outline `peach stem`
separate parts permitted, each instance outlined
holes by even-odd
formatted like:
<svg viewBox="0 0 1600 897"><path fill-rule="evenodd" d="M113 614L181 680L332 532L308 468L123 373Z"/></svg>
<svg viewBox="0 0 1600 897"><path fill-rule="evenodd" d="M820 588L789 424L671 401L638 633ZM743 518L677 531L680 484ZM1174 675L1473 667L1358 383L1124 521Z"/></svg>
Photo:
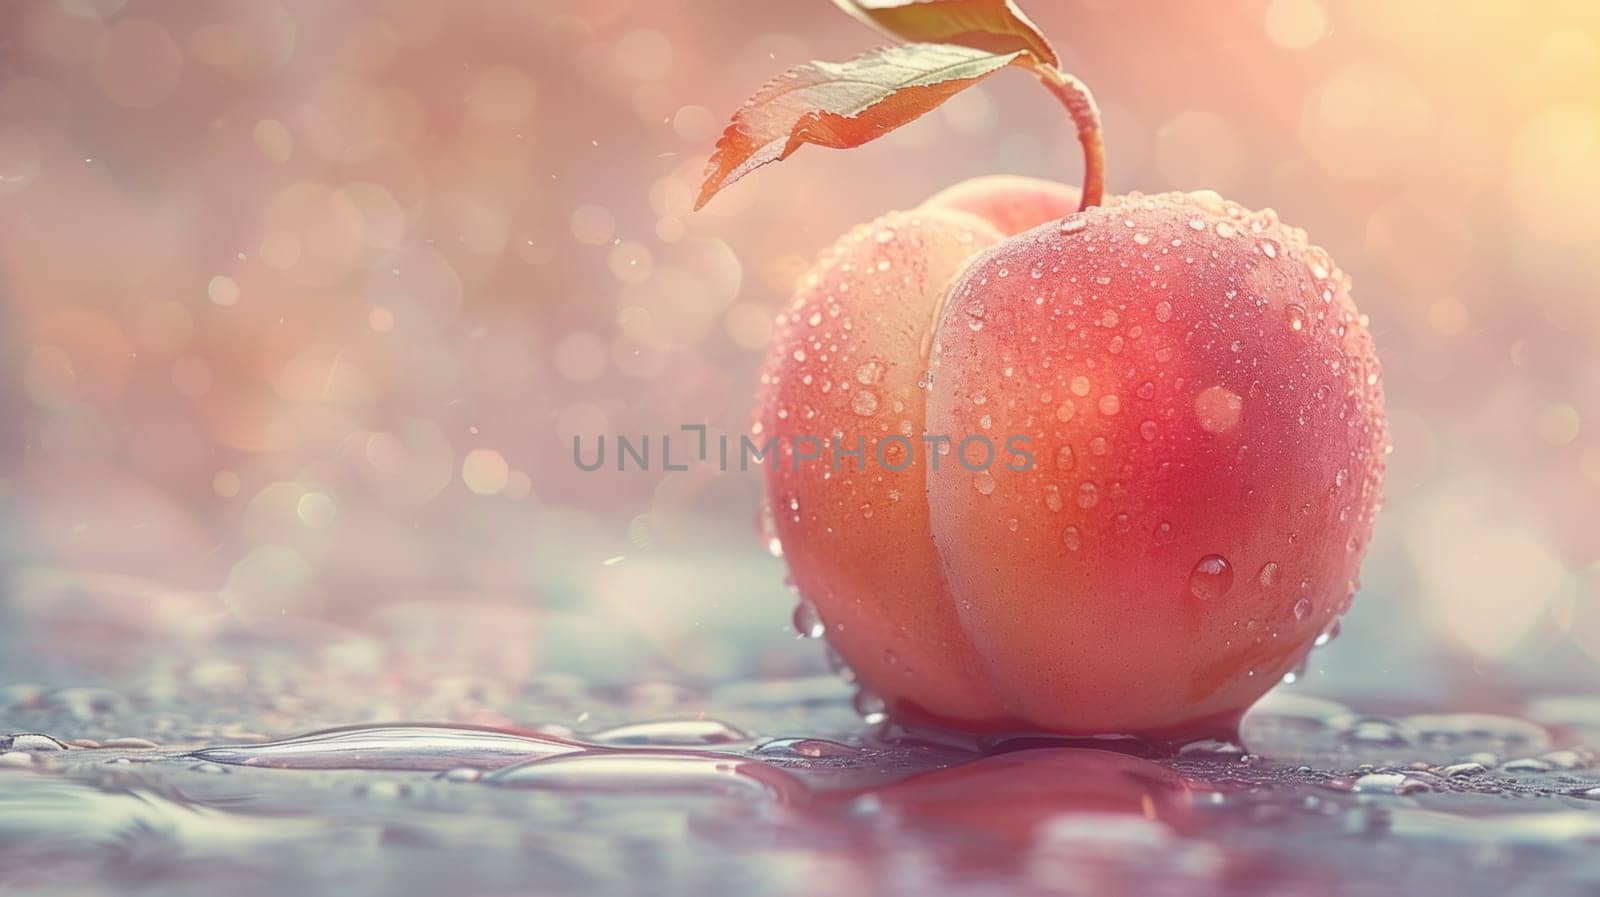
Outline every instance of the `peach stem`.
<svg viewBox="0 0 1600 897"><path fill-rule="evenodd" d="M1105 153L1100 112L1091 92L1085 84L1077 78L1050 65L1040 63L1029 66L1043 84L1064 106L1073 120L1083 152L1085 165L1080 211L1101 204L1104 196L1104 179Z"/></svg>

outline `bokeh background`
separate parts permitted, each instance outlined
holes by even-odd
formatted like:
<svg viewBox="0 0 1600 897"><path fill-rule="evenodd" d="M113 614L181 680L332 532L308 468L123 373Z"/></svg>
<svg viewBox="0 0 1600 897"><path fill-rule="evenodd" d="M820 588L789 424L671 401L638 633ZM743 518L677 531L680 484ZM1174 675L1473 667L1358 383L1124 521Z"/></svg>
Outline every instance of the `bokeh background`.
<svg viewBox="0 0 1600 897"><path fill-rule="evenodd" d="M561 669L599 681L715 681L820 670L820 651L793 638L781 567L755 538L759 478L712 471L580 474L570 456L573 435L660 433L690 423L741 433L773 313L816 253L846 228L968 176L1003 171L1076 181L1081 165L1069 122L1026 75L1003 73L881 142L846 154L810 148L689 212L704 158L727 115L759 84L793 63L848 57L881 41L823 0L363 0L8 0L0 5L0 423L4 643L14 660L114 669L158 641L216 647L216 633L377 631L391 644L457 638L462 662L512 677ZM1036 1L1023 4L1104 106L1112 191L1211 188L1304 227L1350 272L1384 357L1394 443L1387 508L1345 631L1295 688L1324 693L1448 694L1472 704L1544 689L1591 689L1600 658L1600 9L1591 0L1282 0L1212 3Z"/></svg>

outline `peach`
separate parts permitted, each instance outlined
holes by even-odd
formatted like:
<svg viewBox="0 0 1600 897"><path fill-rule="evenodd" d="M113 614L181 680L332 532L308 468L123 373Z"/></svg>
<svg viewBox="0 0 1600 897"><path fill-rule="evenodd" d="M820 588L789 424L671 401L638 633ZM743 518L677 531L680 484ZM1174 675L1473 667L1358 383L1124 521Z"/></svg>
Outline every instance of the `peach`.
<svg viewBox="0 0 1600 897"><path fill-rule="evenodd" d="M1032 179L980 178L942 192L915 211L892 213L853 231L827 252L779 319L763 377L756 441L775 436L781 449L765 476L773 522L802 602L796 623L825 637L888 713L904 721L983 731L1231 737L1243 711L1304 658L1312 643L1347 607L1377 507L1386 441L1377 360L1343 274L1297 230L1208 194L1129 197L1075 214L1076 190ZM1021 437L1032 466L1009 469L1021 457L954 458L974 434L999 447Z"/></svg>
<svg viewBox="0 0 1600 897"><path fill-rule="evenodd" d="M1378 363L1363 320L1349 298L1347 278L1298 230L1209 194L1123 197L991 246L954 284L937 328L926 423L930 431L1028 436L1036 463L1030 470L979 472L948 464L927 472L931 529L960 620L1008 717L1052 733L1229 734L1246 708L1304 658L1314 639L1347 608L1376 513L1386 444Z"/></svg>

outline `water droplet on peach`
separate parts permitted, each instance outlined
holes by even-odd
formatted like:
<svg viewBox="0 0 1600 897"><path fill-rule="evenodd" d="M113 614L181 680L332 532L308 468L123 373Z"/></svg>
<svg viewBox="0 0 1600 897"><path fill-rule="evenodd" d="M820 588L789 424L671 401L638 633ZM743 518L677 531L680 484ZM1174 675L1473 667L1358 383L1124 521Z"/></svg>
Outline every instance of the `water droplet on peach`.
<svg viewBox="0 0 1600 897"><path fill-rule="evenodd" d="M792 617L792 623L797 633L803 638L814 639L820 638L825 634L826 628L817 610L809 601L802 600L795 606Z"/></svg>
<svg viewBox="0 0 1600 897"><path fill-rule="evenodd" d="M1194 407L1197 419L1202 429L1209 433L1220 434L1230 431L1238 424L1242 411L1242 398L1237 394L1220 385L1210 387L1202 391L1196 398Z"/></svg>
<svg viewBox="0 0 1600 897"><path fill-rule="evenodd" d="M1069 525L1063 531L1062 539L1065 546L1068 550L1077 551L1081 546L1081 533L1077 526Z"/></svg>
<svg viewBox="0 0 1600 897"><path fill-rule="evenodd" d="M1082 508L1087 509L1092 507L1098 503L1099 497L1099 490L1095 483L1088 481L1084 481L1079 488L1077 498L1077 504Z"/></svg>
<svg viewBox="0 0 1600 897"><path fill-rule="evenodd" d="M1053 484L1044 487L1045 496L1044 501L1047 508L1053 512L1058 512L1062 509L1063 505L1059 487Z"/></svg>
<svg viewBox="0 0 1600 897"><path fill-rule="evenodd" d="M861 688L855 695L852 702L853 707L867 724L874 725L881 723L887 718L885 701L873 692Z"/></svg>
<svg viewBox="0 0 1600 897"><path fill-rule="evenodd" d="M1307 319L1307 315L1306 311L1302 306L1295 304L1289 304L1286 310L1289 323L1290 329L1296 332L1300 332L1306 327Z"/></svg>
<svg viewBox="0 0 1600 897"><path fill-rule="evenodd" d="M1204 600L1218 599L1227 594L1233 584L1234 574L1231 566L1227 560L1220 555L1213 554L1202 557L1196 564L1189 575L1188 584L1189 591L1197 598Z"/></svg>
<svg viewBox="0 0 1600 897"><path fill-rule="evenodd" d="M1262 566L1258 575L1258 581L1262 587L1270 588L1276 585L1279 579L1279 567L1277 563L1269 561Z"/></svg>

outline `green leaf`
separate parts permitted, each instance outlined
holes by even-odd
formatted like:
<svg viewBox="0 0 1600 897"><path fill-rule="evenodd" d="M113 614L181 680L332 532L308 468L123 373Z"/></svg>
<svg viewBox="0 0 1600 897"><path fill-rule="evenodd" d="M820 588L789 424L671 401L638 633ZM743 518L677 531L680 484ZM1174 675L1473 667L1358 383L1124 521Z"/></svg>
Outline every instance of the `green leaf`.
<svg viewBox="0 0 1600 897"><path fill-rule="evenodd" d="M792 68L760 89L735 115L716 143L695 208L702 208L716 193L757 168L787 157L806 143L835 148L849 148L874 140L930 111L960 91L1017 60L1021 50L994 53L959 45L918 43L872 51L843 63L814 62Z"/></svg>
<svg viewBox="0 0 1600 897"><path fill-rule="evenodd" d="M1060 65L1057 54L1038 29L1011 0L834 0L835 4L855 18L888 35L904 41L958 44L995 53L1026 51L1039 62L1053 67Z"/></svg>

